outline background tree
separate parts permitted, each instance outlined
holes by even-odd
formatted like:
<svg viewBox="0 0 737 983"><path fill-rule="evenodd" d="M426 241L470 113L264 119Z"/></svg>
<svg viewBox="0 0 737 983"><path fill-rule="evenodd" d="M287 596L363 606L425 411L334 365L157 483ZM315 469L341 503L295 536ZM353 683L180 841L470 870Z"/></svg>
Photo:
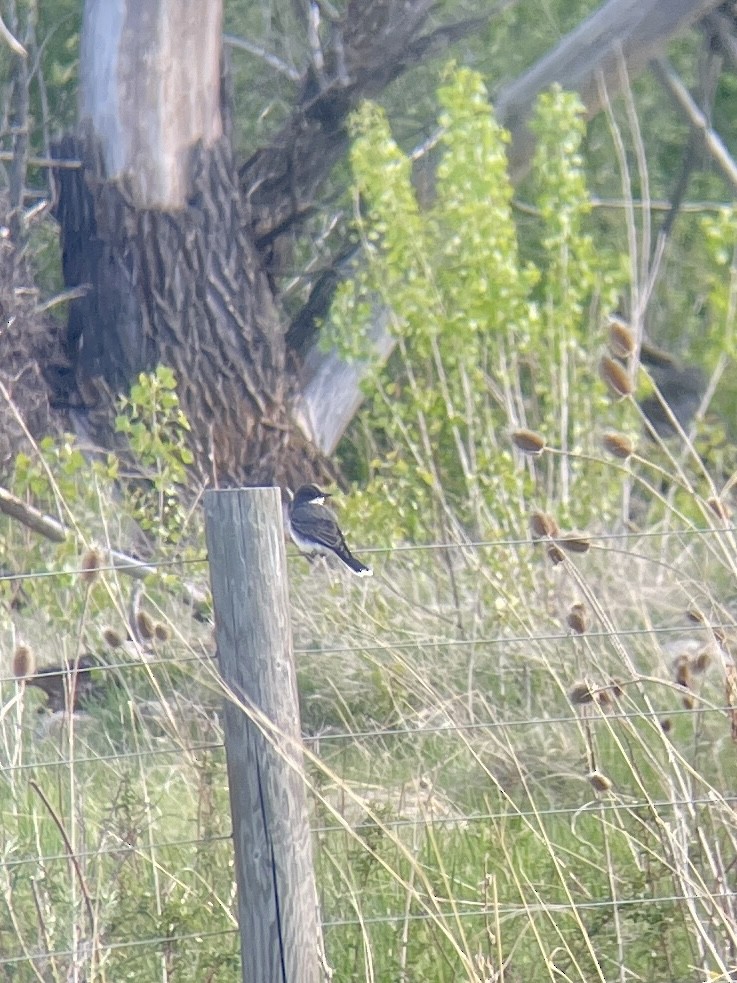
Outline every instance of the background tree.
<svg viewBox="0 0 737 983"><path fill-rule="evenodd" d="M315 347L315 319L326 312L335 279L335 258L353 250L352 243L331 235L325 207L347 183L336 170L348 147L346 119L364 97L383 94L393 82L472 32L496 55L500 39L514 36L514 18L494 6L471 18L461 3L431 4L428 0L349 2L338 10L327 4L274 4L271 10L283 27L278 55L250 45L280 77L265 111L279 121L264 133L233 119L228 72L221 72L222 6L210 3L203 18L200 6L186 0L118 0L114 3L87 0L81 25L78 127L53 150L60 160L82 160L84 168L64 167L56 171L64 282L76 291L63 332L49 330L28 353L28 365L38 374L39 364L50 388L41 398L70 415L73 427L102 445L111 443L112 405L142 371L164 362L177 373L183 410L191 421L195 471L210 483L278 481L295 484L302 476L325 477L334 473L327 459L360 401L360 372ZM529 159L530 144L526 124L535 95L556 79L580 89L591 114L600 106L599 72L613 89L622 82L621 55L634 73L672 36L715 7L716 3L611 0L535 66L497 94L498 117L514 130L512 161ZM19 190L28 160L28 128L16 127L10 225L15 239L22 237ZM8 108L27 124L28 71L24 58L12 53L17 68ZM10 6L12 32L35 45L36 8ZM229 13L246 27L254 12L234 3ZM393 344L378 324L376 342L384 356ZM418 126L429 135L432 124L415 116L409 130ZM421 105L427 98L417 84L408 90ZM292 290L295 275L306 271L301 290ZM234 152L234 141L246 150L242 164ZM571 20L586 10L566 7ZM528 44L541 46L534 30ZM23 386L13 392L23 401Z"/></svg>

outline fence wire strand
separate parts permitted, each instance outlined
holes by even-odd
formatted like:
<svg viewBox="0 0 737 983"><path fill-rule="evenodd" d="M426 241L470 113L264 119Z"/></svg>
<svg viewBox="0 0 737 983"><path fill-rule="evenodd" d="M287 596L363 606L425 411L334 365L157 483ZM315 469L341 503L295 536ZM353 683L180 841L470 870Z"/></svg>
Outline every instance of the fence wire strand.
<svg viewBox="0 0 737 983"><path fill-rule="evenodd" d="M586 704L576 713L557 716L532 716L495 720L306 733L301 736L308 747L351 742L377 743L399 738L417 738L489 732L510 729L590 724L603 721L657 720L664 717L734 713L734 707L700 702L696 707L624 710L600 708L596 703ZM502 811L434 816L431 802L414 818L396 817L350 824L350 832L341 824L312 825L309 833L316 838L338 833L354 836L380 828L399 831L424 826L461 826L514 819L537 820L553 817L570 819L612 813L657 812L681 808L733 808L737 797L712 795L690 798L594 800L579 805L529 809L510 806ZM636 907L683 902L718 903L737 897L737 892L726 891L696 894L676 893L634 898L508 904L493 908L467 900L435 910L391 912L356 918L329 918L320 922L324 930L392 926L440 920L451 922L481 918L505 920L523 916L567 914L573 911L631 910ZM582 636L567 631L536 634L472 638L435 636L408 641L397 639L293 648L295 656L305 659L351 654L368 655L443 649L479 649L545 642L575 646ZM0 859L0 869L11 875L24 867L102 858L192 848L212 848L232 842L232 833L155 842L125 843L93 849ZM218 741L39 761L12 763L0 767L0 777L16 773L136 760L143 761L222 751L225 743ZM549 541L525 538L357 547L357 552L377 555L497 549L523 550L543 546ZM586 640L703 634L713 639L715 632L734 629L734 623L666 624L585 631ZM593 534L580 534L595 548L633 540L696 537L737 532L737 526ZM170 943L236 937L237 928L104 942L97 947L105 953L126 950L157 949ZM158 657L93 665L91 673L126 672L131 669L209 664L216 668L216 656L205 652L188 657ZM161 571L207 564L207 556L128 562L97 566L95 573L116 573L131 570ZM0 957L0 967L81 957L80 948ZM89 569L70 569L0 574L0 583L89 575ZM498 668L488 674L495 676L543 673L560 676L561 670L548 665L527 663L523 666ZM43 675L67 677L71 670L63 667ZM0 676L0 684L21 682L15 675ZM288 553L289 562L299 560L300 554Z"/></svg>
<svg viewBox="0 0 737 983"><path fill-rule="evenodd" d="M356 546L356 552L375 555L427 552L449 550L517 549L536 547L559 540L522 537L498 539L399 544L388 546ZM593 545L644 539L660 538L697 537L737 532L737 526L725 525L720 527L697 527L668 530L625 531L613 533L583 533L575 534ZM196 557L166 558L136 561L128 563L120 562L95 566L95 572L103 573L127 571L138 569L149 569L153 571L179 566L205 565L209 558L204 555ZM0 574L0 583L59 577L79 577L90 573L90 568L75 567L59 570L34 571ZM299 559L302 554L290 551L287 559L294 560ZM559 538L565 538L566 531L562 530Z"/></svg>

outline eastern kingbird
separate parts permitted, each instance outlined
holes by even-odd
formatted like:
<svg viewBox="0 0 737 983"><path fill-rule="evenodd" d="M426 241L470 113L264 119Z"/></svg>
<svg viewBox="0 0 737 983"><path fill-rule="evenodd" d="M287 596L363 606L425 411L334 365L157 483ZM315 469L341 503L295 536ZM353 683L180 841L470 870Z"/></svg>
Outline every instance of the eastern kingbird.
<svg viewBox="0 0 737 983"><path fill-rule="evenodd" d="M334 554L359 576L372 576L372 570L352 555L347 546L343 535L333 514L324 504L325 499L330 496L313 484L300 486L286 510L289 533L299 549L307 553Z"/></svg>

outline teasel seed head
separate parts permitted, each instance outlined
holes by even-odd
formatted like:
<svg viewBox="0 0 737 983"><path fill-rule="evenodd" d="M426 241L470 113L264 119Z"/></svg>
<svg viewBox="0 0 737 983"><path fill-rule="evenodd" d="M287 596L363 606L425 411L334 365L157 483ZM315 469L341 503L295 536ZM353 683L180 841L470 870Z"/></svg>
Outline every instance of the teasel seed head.
<svg viewBox="0 0 737 983"><path fill-rule="evenodd" d="M547 554L553 565L557 565L565 561L565 556L562 550L555 544L550 544L547 550Z"/></svg>
<svg viewBox="0 0 737 983"><path fill-rule="evenodd" d="M626 368L619 362L607 355L603 355L599 364L599 374L602 379L616 397L620 399L629 396L633 393L634 389L633 383Z"/></svg>
<svg viewBox="0 0 737 983"><path fill-rule="evenodd" d="M731 515L731 511L728 505L720 500L718 497L711 497L706 501L709 507L718 518L725 522L729 521Z"/></svg>
<svg viewBox="0 0 737 983"><path fill-rule="evenodd" d="M123 637L114 629L111 627L105 627L102 632L102 636L107 646L113 649L117 649L123 645L124 641Z"/></svg>
<svg viewBox="0 0 737 983"><path fill-rule="evenodd" d="M583 554L589 551L591 547L590 541L584 537L574 533L570 533L557 538L556 541L559 546L571 553Z"/></svg>
<svg viewBox="0 0 737 983"><path fill-rule="evenodd" d="M695 674L699 674L703 673L708 669L712 662L712 652L708 646L701 649L692 660L691 666Z"/></svg>
<svg viewBox="0 0 737 983"><path fill-rule="evenodd" d="M582 705L594 702L594 697L591 686L583 680L578 680L572 685L568 692L569 701L574 705Z"/></svg>
<svg viewBox="0 0 737 983"><path fill-rule="evenodd" d="M99 578L99 569L103 563L103 554L97 548L93 547L86 550L82 557L80 578L82 582L87 585L91 585Z"/></svg>
<svg viewBox="0 0 737 983"><path fill-rule="evenodd" d="M136 613L136 626L137 632L140 638L146 641L151 640L155 634L155 623L152 617L142 609Z"/></svg>
<svg viewBox="0 0 737 983"><path fill-rule="evenodd" d="M523 428L514 430L511 435L512 440L517 448L527 454L538 456L544 451L546 444L545 439L539 434L534 431Z"/></svg>
<svg viewBox="0 0 737 983"><path fill-rule="evenodd" d="M614 702L610 689L606 688L598 691L596 695L596 701L602 709L612 709Z"/></svg>
<svg viewBox="0 0 737 983"><path fill-rule="evenodd" d="M588 630L589 624L588 612L583 604L579 602L572 605L567 616L567 624L572 631L577 634L583 634Z"/></svg>
<svg viewBox="0 0 737 983"><path fill-rule="evenodd" d="M17 679L22 680L33 676L36 671L36 661L34 651L27 645L22 643L17 645L13 653L12 666L13 674Z"/></svg>
<svg viewBox="0 0 737 983"><path fill-rule="evenodd" d="M546 513L540 511L536 511L530 514L530 528L531 534L534 539L547 538L555 538L559 533L559 527L554 517Z"/></svg>
<svg viewBox="0 0 737 983"><path fill-rule="evenodd" d="M595 791L602 793L611 790L613 783L609 778L598 770L594 770L588 774L588 779Z"/></svg>
<svg viewBox="0 0 737 983"><path fill-rule="evenodd" d="M625 435L613 432L608 432L603 435L602 440L602 444L605 450L613 456L621 460L626 460L634 454L635 450L633 441Z"/></svg>
<svg viewBox="0 0 737 983"><path fill-rule="evenodd" d="M705 624L706 620L705 616L701 610L694 606L690 606L685 613L688 620L696 624Z"/></svg>
<svg viewBox="0 0 737 983"><path fill-rule="evenodd" d="M609 348L613 355L621 358L625 358L633 354L636 348L636 341L635 336L630 326L622 320L613 316L609 322Z"/></svg>
<svg viewBox="0 0 737 983"><path fill-rule="evenodd" d="M676 660L675 667L675 680L677 684L687 689L691 688L692 680L692 676L690 662L688 656L683 655Z"/></svg>

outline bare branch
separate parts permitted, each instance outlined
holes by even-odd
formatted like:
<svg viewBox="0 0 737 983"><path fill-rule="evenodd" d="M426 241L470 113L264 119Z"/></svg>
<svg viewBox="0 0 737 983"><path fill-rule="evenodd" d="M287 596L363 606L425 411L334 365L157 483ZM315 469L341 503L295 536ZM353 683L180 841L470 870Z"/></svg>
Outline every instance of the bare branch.
<svg viewBox="0 0 737 983"><path fill-rule="evenodd" d="M683 111L692 127L700 133L707 149L724 176L733 187L737 188L737 165L719 136L709 125L705 115L695 102L675 71L664 57L653 60L652 68L657 77L673 97L677 104Z"/></svg>
<svg viewBox="0 0 737 983"><path fill-rule="evenodd" d="M260 59L293 82L298 82L301 76L298 70L255 43L231 34L223 34L223 42L228 46L245 51Z"/></svg>
<svg viewBox="0 0 737 983"><path fill-rule="evenodd" d="M60 543L65 542L71 531L57 520L26 503L6 489L0 486L0 512L19 522L36 533L53 542ZM136 580L143 580L156 572L157 568L119 551L111 549L108 554L111 565Z"/></svg>
<svg viewBox="0 0 737 983"><path fill-rule="evenodd" d="M22 57L27 57L27 52L25 48L13 35L6 25L1 14L0 17L0 37L6 42L13 52Z"/></svg>
<svg viewBox="0 0 737 983"><path fill-rule="evenodd" d="M27 504L4 488L0 487L0 512L18 521L35 532L54 542L60 543L66 540L68 531L59 521L43 513L34 507Z"/></svg>
<svg viewBox="0 0 737 983"><path fill-rule="evenodd" d="M47 157L29 156L26 163L30 166L53 169L79 169L83 166L81 161L72 159L65 160ZM13 161L15 154L10 151L0 151L0 160L7 161Z"/></svg>

